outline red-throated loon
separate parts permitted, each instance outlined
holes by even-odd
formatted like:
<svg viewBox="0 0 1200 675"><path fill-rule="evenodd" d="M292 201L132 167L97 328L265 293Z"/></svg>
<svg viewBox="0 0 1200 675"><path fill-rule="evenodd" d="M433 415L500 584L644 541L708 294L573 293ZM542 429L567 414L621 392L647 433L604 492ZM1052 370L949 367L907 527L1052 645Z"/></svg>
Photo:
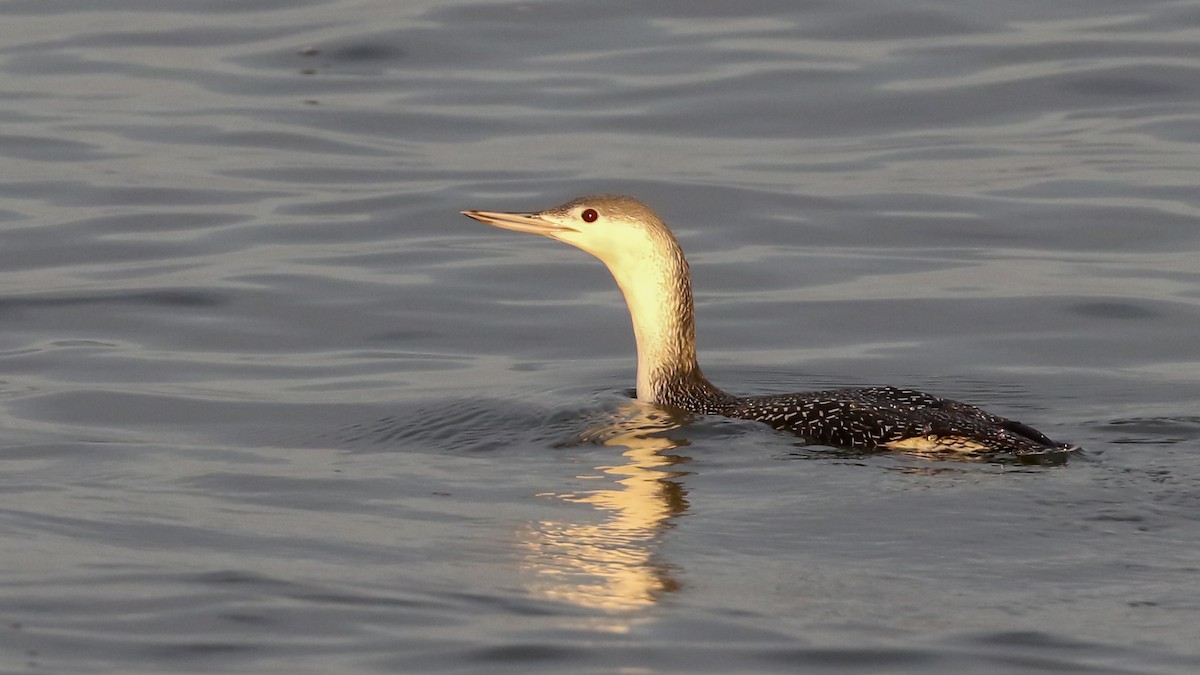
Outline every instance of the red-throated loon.
<svg viewBox="0 0 1200 675"><path fill-rule="evenodd" d="M581 197L541 212L517 213L468 210L463 215L502 228L547 236L584 250L606 264L626 299L636 337L638 361L636 394L639 400L692 412L761 421L777 429L790 431L809 442L851 449L888 449L937 454L941 453L1038 455L1071 451L1075 446L1056 443L1029 426L988 413L976 407L913 390L885 387L831 390L741 398L730 395L709 382L698 366L694 330L694 308L688 264L674 235L652 210L634 198L612 194Z"/></svg>

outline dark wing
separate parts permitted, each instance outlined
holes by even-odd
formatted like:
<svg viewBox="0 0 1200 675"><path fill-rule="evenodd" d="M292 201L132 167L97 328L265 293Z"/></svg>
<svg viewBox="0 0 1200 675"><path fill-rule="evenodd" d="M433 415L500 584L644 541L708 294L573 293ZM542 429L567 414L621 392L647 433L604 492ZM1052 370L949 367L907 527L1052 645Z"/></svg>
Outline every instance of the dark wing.
<svg viewBox="0 0 1200 675"><path fill-rule="evenodd" d="M814 443L854 449L888 448L926 453L963 453L976 454L1009 453L1023 455L1065 450L1066 446L1058 446L1043 434L1024 424L988 413L974 406L938 397L919 391L889 387L831 390L743 399L725 414L735 417L762 421L778 429L790 431Z"/></svg>

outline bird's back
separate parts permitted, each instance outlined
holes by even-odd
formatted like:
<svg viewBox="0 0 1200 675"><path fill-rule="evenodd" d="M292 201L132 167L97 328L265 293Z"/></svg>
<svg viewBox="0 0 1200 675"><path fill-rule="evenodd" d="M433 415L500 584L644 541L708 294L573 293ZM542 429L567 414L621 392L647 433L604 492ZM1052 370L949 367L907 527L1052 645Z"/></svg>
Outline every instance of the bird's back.
<svg viewBox="0 0 1200 675"><path fill-rule="evenodd" d="M1055 443L1043 434L1024 424L988 413L974 406L913 390L890 387L829 390L743 398L722 413L731 417L761 421L777 429L791 431L809 442L851 449L870 449L885 448L919 453L985 455L997 454L1036 455L1070 451L1072 447Z"/></svg>

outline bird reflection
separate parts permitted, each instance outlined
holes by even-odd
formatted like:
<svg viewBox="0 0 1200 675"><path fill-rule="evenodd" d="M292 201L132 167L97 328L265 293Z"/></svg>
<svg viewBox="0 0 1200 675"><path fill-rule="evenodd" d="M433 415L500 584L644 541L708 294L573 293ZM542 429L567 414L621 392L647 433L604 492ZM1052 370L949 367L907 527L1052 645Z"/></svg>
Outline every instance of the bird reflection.
<svg viewBox="0 0 1200 675"><path fill-rule="evenodd" d="M593 490L547 495L570 502L591 505L599 520L586 522L547 521L532 523L519 534L525 552L523 564L530 589L537 595L586 607L620 611L651 605L662 595L678 588L673 568L656 553L661 534L672 526L673 519L688 509L687 494L679 479L689 473L675 469L690 459L668 452L688 443L667 437L667 432L681 427L682 421L651 405L632 400L610 417L582 434L580 441L625 448L620 464L596 466L600 486Z"/></svg>

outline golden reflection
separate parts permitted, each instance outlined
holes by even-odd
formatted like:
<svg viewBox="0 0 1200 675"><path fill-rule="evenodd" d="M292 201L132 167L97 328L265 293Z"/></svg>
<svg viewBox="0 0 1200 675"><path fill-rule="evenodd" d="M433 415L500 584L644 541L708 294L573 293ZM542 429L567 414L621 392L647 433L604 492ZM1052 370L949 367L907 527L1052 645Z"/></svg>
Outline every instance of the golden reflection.
<svg viewBox="0 0 1200 675"><path fill-rule="evenodd" d="M523 567L531 590L539 596L583 606L611 610L635 609L654 603L658 597L677 588L672 567L655 554L660 535L671 526L672 519L687 510L686 493L678 479L687 473L667 468L685 463L688 459L667 452L687 443L664 436L681 425L660 409L632 400L608 420L582 434L582 441L625 449L622 464L595 466L597 474L578 477L597 481L597 488L568 494L550 493L545 496L593 506L593 512L582 516L599 518L588 522L545 521L531 524L518 535L525 552Z"/></svg>

